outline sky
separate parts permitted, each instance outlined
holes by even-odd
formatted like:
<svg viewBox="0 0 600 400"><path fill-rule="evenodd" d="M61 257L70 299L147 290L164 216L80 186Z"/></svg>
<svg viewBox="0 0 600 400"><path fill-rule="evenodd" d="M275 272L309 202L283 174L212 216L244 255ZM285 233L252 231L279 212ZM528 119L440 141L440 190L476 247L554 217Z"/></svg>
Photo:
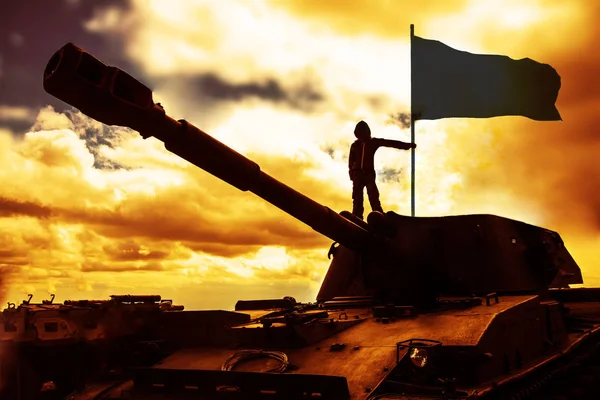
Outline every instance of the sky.
<svg viewBox="0 0 600 400"><path fill-rule="evenodd" d="M5 301L20 302L30 292L38 302L56 293L56 301L75 298L102 299L112 294L159 294L191 309L212 308L231 309L238 299L293 297L313 302L328 265L327 254L331 241L251 193L239 191L166 151L158 139L143 139L135 131L100 124L44 92L41 73L52 54L68 41L77 44L107 63L119 67L147 84L172 118L185 119L259 164L264 172L336 211L351 209L351 183L348 178L347 156L354 126L361 119L368 122L375 137L409 141L411 132L398 116L410 111L410 68L409 25L415 23L415 34L473 53L506 55L515 59L527 57L553 66L561 76L562 86L556 103L564 121L540 122L521 117L417 121L416 216L486 213L517 219L558 231L583 271L586 286L600 286L600 267L596 263L600 246L600 138L595 119L600 109L600 55L596 50L600 6L592 0L517 0L363 1L229 0L31 1L11 2L0 17L0 292ZM410 152L380 148L375 159L383 208L410 216Z"/></svg>

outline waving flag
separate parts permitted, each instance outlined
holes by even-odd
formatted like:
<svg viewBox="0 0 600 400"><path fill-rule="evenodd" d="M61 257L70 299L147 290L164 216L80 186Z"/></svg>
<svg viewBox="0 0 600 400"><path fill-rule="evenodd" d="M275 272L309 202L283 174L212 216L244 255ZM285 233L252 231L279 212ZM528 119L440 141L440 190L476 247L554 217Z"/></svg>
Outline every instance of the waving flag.
<svg viewBox="0 0 600 400"><path fill-rule="evenodd" d="M555 104L561 84L560 77L553 67L527 58L516 60L500 55L480 55L454 49L438 41L412 36L411 46L412 90L412 102L413 119L436 119L453 117L472 118L485 118L510 115L523 116L535 120L562 120Z"/></svg>

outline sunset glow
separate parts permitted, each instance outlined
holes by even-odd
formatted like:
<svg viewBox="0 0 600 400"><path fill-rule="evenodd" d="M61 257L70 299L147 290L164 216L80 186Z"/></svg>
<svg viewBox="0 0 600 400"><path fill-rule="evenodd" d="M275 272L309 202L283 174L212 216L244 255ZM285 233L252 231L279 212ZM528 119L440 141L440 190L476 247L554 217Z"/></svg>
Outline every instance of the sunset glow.
<svg viewBox="0 0 600 400"><path fill-rule="evenodd" d="M557 104L564 122L539 122L517 117L423 121L417 122L417 216L489 213L540 225L559 232L583 271L586 286L600 286L599 251L600 245L599 140L596 134L600 59L595 48L597 6L591 1L461 1L403 2L401 8L389 1L270 1L159 1L133 0L130 7L103 7L79 23L83 31L123 43L120 51L94 54L109 61L121 57L138 70L128 71L153 89L155 102L160 102L172 118L185 119L252 160L275 178L336 211L351 209L351 183L348 178L347 157L355 123L364 118L376 137L410 141L409 128L391 120L393 114L410 112L410 58L409 25L413 22L418 36L439 40L459 50L530 58L552 65L563 78ZM165 150L162 143L121 127L106 127L75 110L63 111L51 107L28 107L3 97L0 102L0 121L26 121L25 131L0 126L0 262L6 301L18 302L31 292L39 302L54 292L59 302L67 298L105 298L112 294L160 294L190 308L232 308L238 299L293 296L302 301L313 301L329 262L327 254L331 241L249 192L241 192ZM381 148L375 160L383 209L410 215L410 152ZM10 61L1 53L4 66Z"/></svg>

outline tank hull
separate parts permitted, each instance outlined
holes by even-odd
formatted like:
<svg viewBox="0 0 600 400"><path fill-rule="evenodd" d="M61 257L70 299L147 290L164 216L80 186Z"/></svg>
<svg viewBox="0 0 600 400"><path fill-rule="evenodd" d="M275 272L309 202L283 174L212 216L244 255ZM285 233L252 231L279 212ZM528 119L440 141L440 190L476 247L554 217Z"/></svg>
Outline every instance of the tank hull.
<svg viewBox="0 0 600 400"><path fill-rule="evenodd" d="M445 309L415 315L405 309L392 310L376 306L331 308L326 302L318 308L322 318L298 325L272 323L268 328L254 321L229 327L230 344L218 346L196 346L179 350L152 367L132 370L132 379L122 381L108 391L113 398L152 399L198 398L207 399L229 398L300 399L306 398L337 399L396 399L403 394L408 399L479 399L546 398L556 394L582 392L589 396L596 392L595 385L580 382L599 372L600 356L600 290L567 289L541 297L537 295L501 296L481 299L481 305L471 299L445 298ZM286 353L290 367L283 373L264 372L278 363L272 359L254 359L238 364L234 371L221 371L226 360L244 348ZM424 367L417 367L411 360L410 351L399 349L398 344L413 339L440 343L428 349L429 359ZM79 392L72 399L91 399L87 392ZM560 385L573 379L579 384L565 388ZM284 310L262 310L266 316ZM589 301L572 301L584 295ZM295 309L295 316L309 311ZM569 301L556 301L560 297Z"/></svg>

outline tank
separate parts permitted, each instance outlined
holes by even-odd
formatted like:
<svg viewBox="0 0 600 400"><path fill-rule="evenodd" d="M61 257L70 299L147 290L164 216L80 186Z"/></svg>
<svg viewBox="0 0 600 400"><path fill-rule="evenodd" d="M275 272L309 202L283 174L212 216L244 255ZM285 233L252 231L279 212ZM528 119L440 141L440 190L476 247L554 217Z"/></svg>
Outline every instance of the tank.
<svg viewBox="0 0 600 400"><path fill-rule="evenodd" d="M40 303L32 303L32 294L19 305L10 302L0 316L0 399L26 399L35 398L45 382L52 382L55 393L67 394L91 380L104 375L106 371L128 365L151 365L159 361L166 350L155 337L165 313L183 310L183 306L173 305L172 300L164 300L158 295L114 295L108 300L67 300L62 303L54 303L54 295Z"/></svg>
<svg viewBox="0 0 600 400"><path fill-rule="evenodd" d="M328 255L332 260L315 302L298 304L293 298L240 300L233 311L216 317L209 311L183 311L167 314L157 338L170 344L171 352L154 365L126 368L112 381L90 381L86 389L73 393L69 399L315 399L412 399L549 398L553 396L595 396L600 324L600 288L570 288L570 284L583 284L582 273L557 232L495 215L461 215L437 217L407 217L393 212L369 214L365 223L345 211L337 213L267 175L259 166L188 122L167 116L161 104L155 103L150 89L123 71L107 65L74 44L67 44L52 56L44 72L45 91L104 124L130 127L145 137L161 139L168 150L240 190L251 192L332 240Z"/></svg>

